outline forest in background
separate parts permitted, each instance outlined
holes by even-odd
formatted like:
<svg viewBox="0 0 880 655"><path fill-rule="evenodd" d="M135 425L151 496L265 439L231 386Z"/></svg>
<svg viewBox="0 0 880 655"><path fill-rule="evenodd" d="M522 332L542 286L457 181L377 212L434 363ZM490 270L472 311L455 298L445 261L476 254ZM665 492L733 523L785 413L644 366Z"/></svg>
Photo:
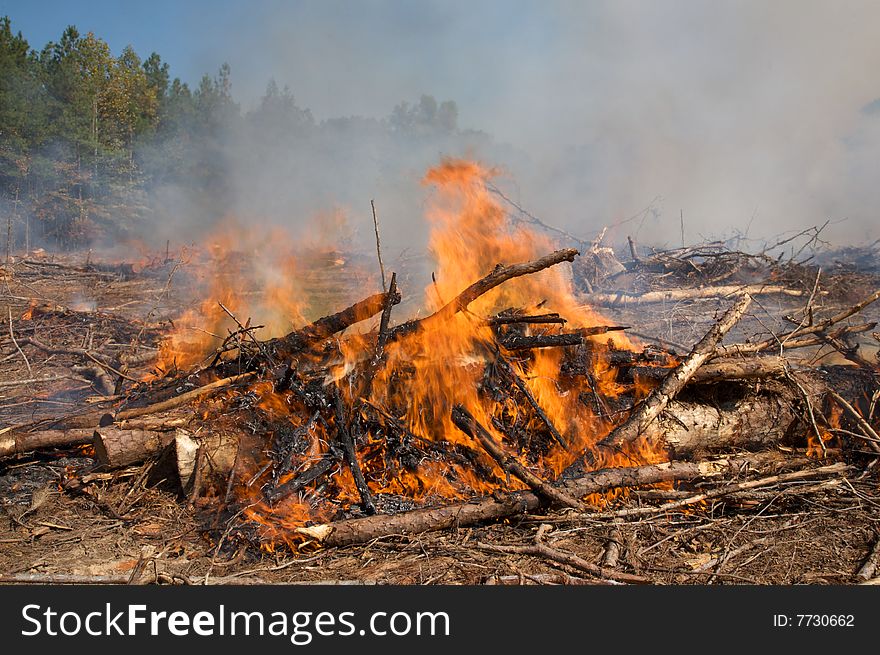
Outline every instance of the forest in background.
<svg viewBox="0 0 880 655"><path fill-rule="evenodd" d="M301 178L299 190L316 193L315 167L334 168L334 157L325 154L348 150L346 156L358 160L357 143L370 144L369 153L360 155L370 166L399 159L416 167L420 164L403 154L421 146L425 156L434 158L440 149L466 149L492 142L485 133L458 129L458 109L454 101L438 102L428 94L413 103L401 102L383 119L348 117L317 121L308 108L299 107L290 89L271 80L255 108L245 112L233 96L230 66L222 64L215 75L204 74L195 89L172 75L169 65L155 51L143 59L129 46L115 56L106 42L91 33L83 35L72 25L55 41L36 50L6 17L0 19L0 211L11 218L13 251L37 245L69 249L139 237L160 221L156 190L174 188L176 198L202 199L215 210L236 205L231 195L242 191L232 178L269 161L272 169L244 182L251 189L276 172L275 188L294 178ZM337 166L340 186L351 182ZM297 164L293 152L312 153ZM259 198L266 199L267 189L259 189ZM188 220L178 215L174 220L178 225Z"/></svg>

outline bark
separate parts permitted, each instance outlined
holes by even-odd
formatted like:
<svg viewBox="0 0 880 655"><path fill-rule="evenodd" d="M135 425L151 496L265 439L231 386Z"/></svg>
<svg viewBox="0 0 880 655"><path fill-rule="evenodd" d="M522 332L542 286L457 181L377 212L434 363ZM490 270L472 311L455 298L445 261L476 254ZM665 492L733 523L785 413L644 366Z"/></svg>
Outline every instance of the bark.
<svg viewBox="0 0 880 655"><path fill-rule="evenodd" d="M715 405L701 403L672 401L658 419L648 426L643 434L644 439L655 447L664 449L670 458L697 458L708 452L737 448L755 450L777 443L790 441L800 426L800 415L795 404L793 394L791 399L775 394L764 394L747 397L734 402Z"/></svg>
<svg viewBox="0 0 880 655"><path fill-rule="evenodd" d="M649 304L708 298L720 298L738 295L783 295L797 297L805 295L802 290L785 288L781 286L759 285L732 285L730 286L721 286L694 288L673 289L658 291L652 291L637 295L623 292L615 293L595 293L583 295L581 299L591 306L597 305L613 307L642 304Z"/></svg>
<svg viewBox="0 0 880 655"><path fill-rule="evenodd" d="M392 341L438 322L446 321L459 312L466 309L470 303L504 282L514 278L538 272L565 261L572 262L579 253L577 249L572 248L556 251L534 261L508 265L497 264L494 270L483 278L473 283L437 312L422 319L407 322L397 327L392 333Z"/></svg>
<svg viewBox="0 0 880 655"><path fill-rule="evenodd" d="M33 432L10 432L0 435L0 458L44 448L66 447L91 443L93 438L94 430L89 428L86 429L52 430L45 430Z"/></svg>
<svg viewBox="0 0 880 655"><path fill-rule="evenodd" d="M674 369L666 377L628 417L626 421L611 432L600 444L605 447L612 447L631 442L639 438L651 423L684 386L706 360L710 358L720 340L740 319L751 303L751 297L747 295L739 299L706 334L693 348L690 354Z"/></svg>
<svg viewBox="0 0 880 655"><path fill-rule="evenodd" d="M488 431L461 405L456 405L452 411L452 421L460 430L473 439L477 440L490 455L502 468L515 476L531 488L535 493L552 502L565 506L583 510L584 504L532 473L514 457L505 452Z"/></svg>
<svg viewBox="0 0 880 655"><path fill-rule="evenodd" d="M264 344L283 356L288 357L302 351L359 322L367 319L381 312L389 303L392 305L400 303L400 294L387 292L375 294L337 313L323 317L310 324L283 337L266 341Z"/></svg>
<svg viewBox="0 0 880 655"><path fill-rule="evenodd" d="M170 431L188 424L191 419L179 416L177 417L157 417L142 419L132 419L116 421L113 426L122 429L138 429L164 431Z"/></svg>
<svg viewBox="0 0 880 655"><path fill-rule="evenodd" d="M689 380L689 384L708 384L726 381L776 377L784 375L786 371L786 363L783 358L774 356L740 359L715 360L700 367ZM652 366L633 366L627 368L627 372L634 378L649 379L661 379L669 372L667 368Z"/></svg>
<svg viewBox="0 0 880 655"><path fill-rule="evenodd" d="M392 515L379 515L299 528L297 530L329 547L363 543L392 534L413 534L444 529L470 526L535 510L542 506L543 500L532 491L520 491L467 502L455 503L439 507L419 509ZM772 452L706 462L675 462L637 467L604 469L588 473L558 486L574 498L619 487L633 487L673 480L687 480L738 472L744 467L754 467L784 459Z"/></svg>
<svg viewBox="0 0 880 655"><path fill-rule="evenodd" d="M111 427L105 427L94 431L94 438L93 442L96 455L100 464L108 468L119 468L142 462L149 457L159 452L174 441L174 433L142 430L122 430Z"/></svg>

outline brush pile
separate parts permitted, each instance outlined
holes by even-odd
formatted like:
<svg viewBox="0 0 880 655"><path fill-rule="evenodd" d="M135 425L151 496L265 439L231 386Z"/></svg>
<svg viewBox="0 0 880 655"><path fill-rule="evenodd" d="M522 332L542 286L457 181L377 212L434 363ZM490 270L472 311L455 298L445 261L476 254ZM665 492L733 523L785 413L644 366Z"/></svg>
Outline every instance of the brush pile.
<svg viewBox="0 0 880 655"><path fill-rule="evenodd" d="M603 301L595 273L587 295L572 293L567 267L574 262L575 280L588 268L574 248L534 253L535 241L491 227L504 219L474 170L450 165L433 172L436 182L449 185L455 204L454 230L441 231L431 245L446 265L428 290L433 312L398 322L393 315L402 298L394 273L382 291L280 336L266 338L252 322L221 302L228 326L226 335L189 363L174 330L141 361L109 356L111 342L60 348L20 329L9 342L24 351L88 360L95 369L94 387L106 396L85 410L7 428L0 437L0 456L13 458L34 450L92 444L96 468L69 472L61 482L62 491L101 501L94 487L118 472L140 467L142 478L169 485L204 516L204 528L218 544L304 552L514 520L542 524L529 545L474 542L473 549L499 557L538 557L563 568L566 580L536 577L534 581L571 583L580 577L628 584L655 581L633 561L619 562L624 524L725 506L750 511L772 493L805 500L869 475L880 456L875 414L878 397L877 361L846 339L871 332L875 324L858 317L880 298L880 291L867 292L856 302L832 307L816 274L807 288L794 286L798 274L756 281L771 266L764 258L700 248L635 261L624 270L671 292L695 290L668 285L667 277L699 274L722 299L707 328L686 349L637 344L626 335L633 328L604 318L592 309ZM723 343L769 288L802 305L784 332ZM599 563L547 544L550 526L565 523L607 526L612 537ZM830 346L844 359L836 365L818 366L798 354ZM596 247L586 254L595 271L612 261ZM158 358L145 380L132 373L151 355ZM716 573L733 556L726 550L705 571ZM120 323L116 340L132 342L134 335ZM494 584L516 583L508 576L494 575Z"/></svg>

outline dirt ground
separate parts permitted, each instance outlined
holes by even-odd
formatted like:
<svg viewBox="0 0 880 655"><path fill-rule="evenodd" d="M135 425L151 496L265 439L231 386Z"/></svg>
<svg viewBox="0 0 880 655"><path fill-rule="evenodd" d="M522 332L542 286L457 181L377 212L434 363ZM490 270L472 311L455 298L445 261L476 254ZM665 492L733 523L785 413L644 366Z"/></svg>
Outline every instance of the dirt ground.
<svg viewBox="0 0 880 655"><path fill-rule="evenodd" d="M544 523L544 543L598 565L607 556L609 544L618 544L617 569L642 576L657 584L850 584L880 535L880 494L876 456L852 448L834 457L851 465L846 475L774 486L747 496L724 498L661 515L615 523L567 516L566 512L513 518L498 524L412 536L389 536L362 546L327 549L304 548L303 552L256 547L228 533L228 517L211 501L189 502L169 481L156 481L150 463L109 473L91 472L96 463L89 445L69 449L23 454L0 461L0 580L13 581L196 584L214 583L445 584L600 582L574 567L537 556L488 552L483 545L530 545ZM99 343L125 349L134 339L145 348L155 348L170 319L193 302L184 286L169 282L170 267L133 274L82 270L86 253L44 258L44 264L17 263L1 286L4 325L0 363L0 426L9 426L101 406L92 383L70 374L71 357L19 349L16 341L33 334L57 346L73 347ZM609 318L649 336L686 347L701 336L724 301L707 300L644 311L608 311ZM738 328L741 335L779 328L793 305L770 299ZM672 490L633 492L616 505L636 507L663 494L697 490L698 486L684 483ZM87 493L62 491L62 480L92 474ZM857 287L825 302L828 309L846 306L865 286ZM812 352L812 363L830 362L837 356ZM21 319L36 300L40 310L31 319ZM876 343L867 339L862 352L872 357ZM873 307L863 320L878 318Z"/></svg>

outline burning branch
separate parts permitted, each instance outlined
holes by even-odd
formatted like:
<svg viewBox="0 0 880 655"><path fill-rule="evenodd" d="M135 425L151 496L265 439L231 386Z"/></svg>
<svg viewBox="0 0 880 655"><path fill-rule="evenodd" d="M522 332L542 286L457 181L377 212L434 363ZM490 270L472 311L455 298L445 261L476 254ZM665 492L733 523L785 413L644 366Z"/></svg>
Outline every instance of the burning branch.
<svg viewBox="0 0 880 655"><path fill-rule="evenodd" d="M391 335L395 339L422 329L427 329L435 323L440 323L447 320L459 312L467 309L470 303L504 282L514 278L538 272L565 261L572 262L579 253L578 249L571 248L556 251L534 261L505 266L499 263L490 274L472 284L460 293L457 297L433 314L421 319L407 322L397 327Z"/></svg>
<svg viewBox="0 0 880 655"><path fill-rule="evenodd" d="M557 504L578 509L584 509L583 504L563 491L549 484L528 470L514 457L505 452L488 431L460 404L452 409L452 422L461 430L470 437L478 440L483 447L502 468L515 476L530 487L533 491L548 500Z"/></svg>
<svg viewBox="0 0 880 655"><path fill-rule="evenodd" d="M317 540L325 546L343 546L367 542L387 535L414 534L456 527L465 527L535 510L543 505L543 499L532 491L520 491L467 502L449 504L441 507L418 509L391 515L379 515L299 528L298 532ZM620 487L637 487L672 480L690 480L780 461L780 457L773 452L726 459L720 459L701 462L672 462L644 466L603 469L586 473L580 477L561 484L559 488L571 496L580 497Z"/></svg>
<svg viewBox="0 0 880 655"><path fill-rule="evenodd" d="M263 342L268 346L283 356L289 357L308 348L353 325L369 318L383 311L387 304L394 305L400 303L400 294L393 294L389 291L373 295L337 313L323 317L312 323L283 337Z"/></svg>

